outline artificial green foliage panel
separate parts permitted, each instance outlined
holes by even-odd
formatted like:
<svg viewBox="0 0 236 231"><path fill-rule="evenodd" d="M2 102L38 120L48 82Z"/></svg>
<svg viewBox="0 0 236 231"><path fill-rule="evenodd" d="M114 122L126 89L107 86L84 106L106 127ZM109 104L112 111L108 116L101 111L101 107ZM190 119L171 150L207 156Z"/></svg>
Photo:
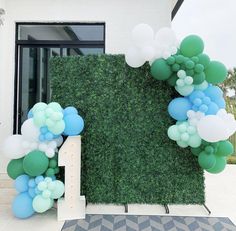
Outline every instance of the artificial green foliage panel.
<svg viewBox="0 0 236 231"><path fill-rule="evenodd" d="M191 154L190 150L180 148L167 137L167 128L174 123L167 114L167 106L174 95L174 90L165 83L154 79L150 75L150 66L146 65L137 69L133 69L127 66L123 55L90 55L79 57L52 58L50 65L50 73L52 80L52 100L58 102L64 107L73 105L77 107L85 122L85 129L82 135L82 191L89 203L142 203L175 204L204 203L204 182L203 173L198 164L195 156Z"/></svg>

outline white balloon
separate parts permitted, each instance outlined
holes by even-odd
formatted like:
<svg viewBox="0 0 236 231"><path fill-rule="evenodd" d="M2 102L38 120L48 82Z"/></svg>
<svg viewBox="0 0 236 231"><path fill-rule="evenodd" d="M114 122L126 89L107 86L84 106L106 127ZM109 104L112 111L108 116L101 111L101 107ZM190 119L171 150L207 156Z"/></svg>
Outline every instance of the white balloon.
<svg viewBox="0 0 236 231"><path fill-rule="evenodd" d="M2 149L5 156L11 159L18 159L25 156L27 154L25 149L22 144L23 144L23 140L24 142L22 135L13 135L11 136L10 136L4 141Z"/></svg>
<svg viewBox="0 0 236 231"><path fill-rule="evenodd" d="M54 149L49 147L45 152L46 156L49 158L53 158L55 156L55 152Z"/></svg>
<svg viewBox="0 0 236 231"><path fill-rule="evenodd" d="M234 115L230 113L226 113L228 112L224 109L220 109L217 113L217 117L218 115L226 124L228 128L229 132L229 136L233 135L235 133L236 129L236 122L234 118Z"/></svg>
<svg viewBox="0 0 236 231"><path fill-rule="evenodd" d="M132 31L132 39L135 45L141 48L145 46L150 45L154 38L154 32L152 28L147 24L142 23L135 26Z"/></svg>
<svg viewBox="0 0 236 231"><path fill-rule="evenodd" d="M150 46L146 46L141 49L142 55L144 59L144 60L148 61L152 60L155 54L155 50L154 47Z"/></svg>
<svg viewBox="0 0 236 231"><path fill-rule="evenodd" d="M125 56L126 63L130 66L136 68L141 66L145 63L145 59L144 59L140 49L139 49L135 47L130 47L132 48L129 48Z"/></svg>
<svg viewBox="0 0 236 231"><path fill-rule="evenodd" d="M199 136L206 141L211 142L217 142L223 140L225 140L229 138L229 134L230 132L227 125L219 116L215 115L207 115L201 119L197 125L197 128Z"/></svg>
<svg viewBox="0 0 236 231"><path fill-rule="evenodd" d="M175 33L171 28L167 27L164 27L162 28L156 33L155 38L155 43L158 44L165 45L171 48L172 49L176 46L177 40Z"/></svg>
<svg viewBox="0 0 236 231"><path fill-rule="evenodd" d="M40 134L40 130L34 123L32 118L28 119L22 124L21 129L21 133L23 137L25 140L37 142Z"/></svg>
<svg viewBox="0 0 236 231"><path fill-rule="evenodd" d="M57 147L60 147L62 145L63 141L63 138L64 137L60 136L56 139L55 140L57 143Z"/></svg>

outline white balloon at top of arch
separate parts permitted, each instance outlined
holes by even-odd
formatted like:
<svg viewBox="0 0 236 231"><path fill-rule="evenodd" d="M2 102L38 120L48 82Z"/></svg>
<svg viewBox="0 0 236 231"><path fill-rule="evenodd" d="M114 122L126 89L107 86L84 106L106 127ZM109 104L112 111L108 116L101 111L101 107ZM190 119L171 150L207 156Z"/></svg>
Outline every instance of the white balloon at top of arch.
<svg viewBox="0 0 236 231"><path fill-rule="evenodd" d="M179 42L176 36L174 31L168 27L164 27L157 31L156 35L152 28L147 24L142 23L134 27L132 31L132 41L133 45L128 49L125 55L126 63L130 66L136 68L142 66L148 60L151 64L155 59L162 58L166 59L172 55L176 54L179 46Z"/></svg>

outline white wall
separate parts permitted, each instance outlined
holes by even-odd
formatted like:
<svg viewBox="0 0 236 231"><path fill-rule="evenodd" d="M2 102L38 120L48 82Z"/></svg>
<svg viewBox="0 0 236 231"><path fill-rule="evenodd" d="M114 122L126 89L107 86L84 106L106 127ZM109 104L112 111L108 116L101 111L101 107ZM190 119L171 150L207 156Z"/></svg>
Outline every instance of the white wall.
<svg viewBox="0 0 236 231"><path fill-rule="evenodd" d="M106 53L123 53L130 42L130 32L135 25L142 22L150 24L156 30L163 26L170 26L171 20L171 13L173 5L177 0L150 0L148 1L142 0L80 0L5 0L5 8L6 12L5 19L5 25L0 28L0 143L4 138L12 133L13 124L14 80L15 34L15 22L92 22L106 22ZM6 165L7 161L0 152L0 173L6 172ZM0 9L4 3L4 0L0 0Z"/></svg>

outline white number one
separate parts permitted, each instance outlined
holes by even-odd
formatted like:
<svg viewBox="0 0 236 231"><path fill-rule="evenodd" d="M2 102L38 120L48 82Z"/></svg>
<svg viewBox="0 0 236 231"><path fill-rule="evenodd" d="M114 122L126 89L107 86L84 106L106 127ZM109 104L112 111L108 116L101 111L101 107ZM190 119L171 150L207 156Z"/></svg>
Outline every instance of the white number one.
<svg viewBox="0 0 236 231"><path fill-rule="evenodd" d="M58 200L58 220L85 219L85 196L80 196L81 174L81 136L69 136L66 140L62 146L59 151L58 158L58 166L65 166L65 197Z"/></svg>

